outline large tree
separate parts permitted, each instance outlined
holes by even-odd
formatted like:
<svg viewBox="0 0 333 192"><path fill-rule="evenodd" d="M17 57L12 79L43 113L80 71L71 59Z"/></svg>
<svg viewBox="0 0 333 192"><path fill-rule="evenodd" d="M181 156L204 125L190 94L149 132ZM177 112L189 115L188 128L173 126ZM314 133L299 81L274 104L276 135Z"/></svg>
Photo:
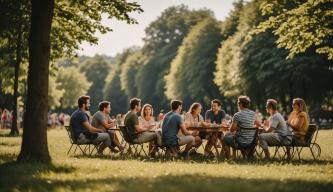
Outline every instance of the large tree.
<svg viewBox="0 0 333 192"><path fill-rule="evenodd" d="M189 10L187 6L181 5L182 6L170 7L163 11L161 15L146 28L146 35L144 39L145 44L142 49L143 58L141 67L139 67L136 77L138 96L142 98L144 101L149 102L154 106L155 110L164 109L168 108L168 100L165 96L165 83L164 76L169 72L171 60L173 60L177 53L178 48L192 27L207 17L211 16L212 12L208 10Z"/></svg>
<svg viewBox="0 0 333 192"><path fill-rule="evenodd" d="M62 19L56 20L54 24L60 26L68 24L66 35L60 36L60 30L54 30L54 35L59 41L59 46L65 46L63 43L70 37L74 37L86 35L92 38L91 41L97 40L93 35L96 30L103 32L111 30L105 27L100 23L101 19L101 14L105 13L112 17L132 23L136 21L129 17L128 12L141 10L136 3L127 3L121 0L109 1L105 0L95 1L62 1L55 5L53 0L31 0L31 24L29 38L29 61L28 82L27 101L24 126L23 139L18 160L32 160L45 162L50 161L46 134L48 105L48 87L49 67L51 44L51 27L54 10L66 10L55 14L64 14ZM80 41L75 38L69 44L67 53L74 51ZM83 27L82 33L75 34L73 29ZM75 20L78 16L81 20L78 22ZM53 54L62 55L61 51Z"/></svg>
<svg viewBox="0 0 333 192"><path fill-rule="evenodd" d="M48 102L48 82L49 70L50 48L50 34L53 14L54 2L53 0L32 0L31 25L29 39L29 69L28 80L27 103L25 116L23 137L22 141L21 150L17 160L26 160L49 161L50 159L48 148L46 130L47 124Z"/></svg>
<svg viewBox="0 0 333 192"><path fill-rule="evenodd" d="M111 28L102 24L102 13L111 18L125 21L128 23L136 23L135 19L131 18L128 13L134 11L142 11L136 3L127 3L122 0L109 1L105 0L101 0L97 1L91 0L84 1L80 0L65 0L54 2L54 14L51 29L51 52L50 56L51 60L50 66L52 71L57 69L56 60L65 56L70 57L76 56L76 51L81 43L85 41L95 45L99 41L95 35L96 31L102 33L110 32ZM27 77L27 70L25 70L28 62L28 34L30 26L31 12L31 1L25 0L0 0L0 30L1 34L0 45L0 49L3 55L3 62L0 62L1 71L9 71L8 73L4 73L3 77L2 88L9 91L10 94L14 94L13 102L15 106L10 106L14 111L14 120L16 120L17 98L19 94L24 95L26 89L19 88L21 83L21 87L25 87ZM16 121L14 121L13 128L13 133L17 133L16 125Z"/></svg>
<svg viewBox="0 0 333 192"><path fill-rule="evenodd" d="M84 73L79 72L76 67L70 67L64 68L60 67L59 72L56 77L56 89L59 90L63 90L64 92L63 94L58 101L59 102L62 109L71 109L77 106L76 102L78 97L82 95L86 95L87 94L90 87L91 87L92 83L89 82L84 74Z"/></svg>
<svg viewBox="0 0 333 192"><path fill-rule="evenodd" d="M110 70L111 70L110 63L107 63L103 57L97 55L93 57L84 62L80 67L80 71L86 75L88 81L92 83L92 84L89 89L87 94L91 97L91 108L93 111L98 110L98 103L102 101L103 99L103 89L105 85L105 80Z"/></svg>
<svg viewBox="0 0 333 192"><path fill-rule="evenodd" d="M30 5L29 1L24 1L0 0L0 15L1 13L0 22L0 51L2 55L0 63L0 71L2 87L5 93L13 94L13 105L9 107L13 109L13 123L11 129L10 135L18 135L19 131L17 125L17 114L19 91L19 80L25 79L23 75L26 71L26 65L22 66L21 63L23 62L27 63L27 41L29 26L29 17L27 13L29 13Z"/></svg>
<svg viewBox="0 0 333 192"><path fill-rule="evenodd" d="M256 34L272 28L274 34L278 37L276 41L278 46L289 50L288 58L293 58L296 54L304 53L309 49L314 47L316 52L322 54L326 54L329 59L333 61L333 21L332 16L333 0L301 0L303 1L295 0L273 0L269 1L263 1L261 4L261 13L267 16L266 20L260 23L257 28L253 30Z"/></svg>
<svg viewBox="0 0 333 192"><path fill-rule="evenodd" d="M128 104L128 96L124 90L122 90L121 85L121 74L123 67L123 66L128 58L135 52L140 48L136 47L130 47L132 48L125 49L122 53L117 55L115 58L115 64L111 67L113 67L110 71L105 81L106 82L103 91L104 100L111 101L111 105L112 109L111 113L113 114L126 113Z"/></svg>
<svg viewBox="0 0 333 192"><path fill-rule="evenodd" d="M213 81L213 74L215 67L216 53L220 44L221 38L221 33L220 24L213 18L206 18L191 29L178 50L177 55L171 64L170 73L165 77L166 83L166 96L170 99L176 99L178 98L183 100L187 106L196 101L202 103L205 107L209 107L210 101L219 96L218 88Z"/></svg>
<svg viewBox="0 0 333 192"><path fill-rule="evenodd" d="M327 103L332 94L333 86L327 82L332 81L332 61L328 60L324 55L315 54L315 47L309 48L303 53L296 55L292 58L286 59L289 54L287 50L277 47L276 42L277 38L271 30L254 35L249 39L247 38L249 33L256 28L259 23L267 19L267 15L262 15L260 9L263 0L255 0L245 4L243 8L239 11L239 18L237 21L237 30L222 43L218 53L218 57L216 62L217 66L215 76L215 82L219 86L221 93L228 98L233 98L240 94L244 94L249 95L252 99L253 107L264 109L265 100L268 98L274 98L280 101L281 108L288 112L290 103L294 97L300 97L304 98L311 108L318 108ZM228 20L223 22L229 22Z"/></svg>

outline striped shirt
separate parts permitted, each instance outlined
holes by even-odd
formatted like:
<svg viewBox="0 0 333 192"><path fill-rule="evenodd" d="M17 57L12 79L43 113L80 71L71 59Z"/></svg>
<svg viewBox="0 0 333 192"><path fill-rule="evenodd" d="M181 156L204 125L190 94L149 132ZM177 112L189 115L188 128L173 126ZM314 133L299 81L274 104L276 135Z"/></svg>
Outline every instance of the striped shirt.
<svg viewBox="0 0 333 192"><path fill-rule="evenodd" d="M247 108L242 110L241 111L236 113L233 117L233 123L234 121L237 125L236 135L239 142L246 144L248 144L252 142L254 138L256 130L255 126L254 128L255 116L255 112Z"/></svg>

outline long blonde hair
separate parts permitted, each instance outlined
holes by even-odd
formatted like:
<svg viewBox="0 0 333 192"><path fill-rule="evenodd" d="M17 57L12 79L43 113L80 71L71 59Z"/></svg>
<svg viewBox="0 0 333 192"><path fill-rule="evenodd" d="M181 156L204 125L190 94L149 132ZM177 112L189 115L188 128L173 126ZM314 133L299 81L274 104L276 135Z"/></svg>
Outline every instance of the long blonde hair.
<svg viewBox="0 0 333 192"><path fill-rule="evenodd" d="M293 104L297 104L299 106L300 112L305 112L308 116L308 111L305 101L301 98L294 98L293 100Z"/></svg>

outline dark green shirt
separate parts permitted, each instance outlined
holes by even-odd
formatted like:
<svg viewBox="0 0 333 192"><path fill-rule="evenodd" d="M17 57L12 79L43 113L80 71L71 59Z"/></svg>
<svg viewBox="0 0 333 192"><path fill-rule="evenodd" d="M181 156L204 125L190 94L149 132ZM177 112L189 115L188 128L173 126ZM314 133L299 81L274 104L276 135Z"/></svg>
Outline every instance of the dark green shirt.
<svg viewBox="0 0 333 192"><path fill-rule="evenodd" d="M130 111L126 114L124 122L125 125L128 129L130 133L130 134L134 135L136 133L136 129L135 126L140 124L139 123L139 122L137 114L134 112Z"/></svg>

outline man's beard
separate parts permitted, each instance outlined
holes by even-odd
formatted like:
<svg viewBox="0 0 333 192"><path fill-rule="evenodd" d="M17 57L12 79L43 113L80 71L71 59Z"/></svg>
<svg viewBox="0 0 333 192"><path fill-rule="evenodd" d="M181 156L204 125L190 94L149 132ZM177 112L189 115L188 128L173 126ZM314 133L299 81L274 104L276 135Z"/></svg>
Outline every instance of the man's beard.
<svg viewBox="0 0 333 192"><path fill-rule="evenodd" d="M86 105L85 110L89 111L89 107L87 106Z"/></svg>

